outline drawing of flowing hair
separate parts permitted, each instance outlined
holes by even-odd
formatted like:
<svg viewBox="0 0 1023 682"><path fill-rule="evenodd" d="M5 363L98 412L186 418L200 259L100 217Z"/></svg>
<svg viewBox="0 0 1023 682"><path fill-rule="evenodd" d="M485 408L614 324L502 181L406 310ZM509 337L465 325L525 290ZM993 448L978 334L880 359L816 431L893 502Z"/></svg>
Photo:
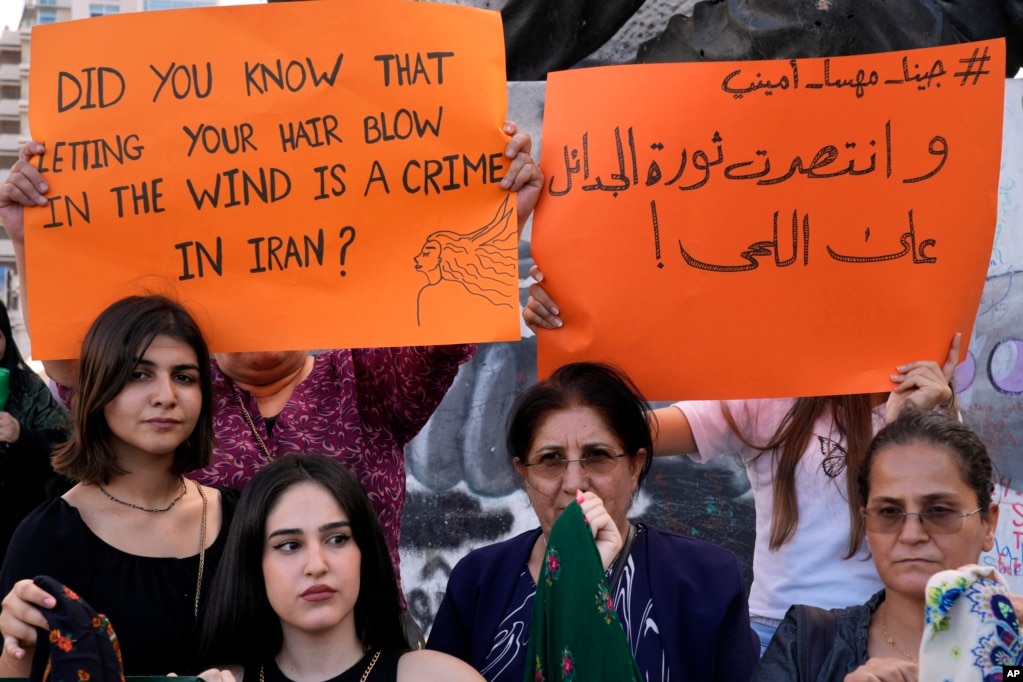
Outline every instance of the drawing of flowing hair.
<svg viewBox="0 0 1023 682"><path fill-rule="evenodd" d="M459 283L470 293L483 297L495 305L517 306L518 259L517 246L518 237L516 225L511 222L512 210L507 196L493 218L488 224L470 233L465 234L444 230L431 233L426 240L436 242L440 248L440 273L442 279Z"/></svg>

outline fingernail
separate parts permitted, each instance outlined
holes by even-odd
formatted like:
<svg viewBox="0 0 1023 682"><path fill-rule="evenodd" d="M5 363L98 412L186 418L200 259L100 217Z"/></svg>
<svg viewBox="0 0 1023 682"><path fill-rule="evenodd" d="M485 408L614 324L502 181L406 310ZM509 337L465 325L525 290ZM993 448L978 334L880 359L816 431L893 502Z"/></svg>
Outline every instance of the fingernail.
<svg viewBox="0 0 1023 682"><path fill-rule="evenodd" d="M553 323L554 324L554 328L561 328L563 325L563 321L560 319L555 319Z"/></svg>
<svg viewBox="0 0 1023 682"><path fill-rule="evenodd" d="M585 497L581 491L577 490L575 496L577 502L582 503L585 501Z"/></svg>
<svg viewBox="0 0 1023 682"><path fill-rule="evenodd" d="M560 309L555 305L556 306L552 306L551 312L555 315L559 315L560 313Z"/></svg>
<svg viewBox="0 0 1023 682"><path fill-rule="evenodd" d="M906 371L906 365L900 365L902 366L897 366L897 368L898 372L903 373Z"/></svg>
<svg viewBox="0 0 1023 682"><path fill-rule="evenodd" d="M49 607L47 608L52 608L56 606L56 600L52 597L48 597L44 599L44 606Z"/></svg>
<svg viewBox="0 0 1023 682"><path fill-rule="evenodd" d="M40 191L44 192L48 191L48 187L47 183L44 182L40 184Z"/></svg>
<svg viewBox="0 0 1023 682"><path fill-rule="evenodd" d="M542 282L544 278L543 273L538 271L534 277L535 282Z"/></svg>

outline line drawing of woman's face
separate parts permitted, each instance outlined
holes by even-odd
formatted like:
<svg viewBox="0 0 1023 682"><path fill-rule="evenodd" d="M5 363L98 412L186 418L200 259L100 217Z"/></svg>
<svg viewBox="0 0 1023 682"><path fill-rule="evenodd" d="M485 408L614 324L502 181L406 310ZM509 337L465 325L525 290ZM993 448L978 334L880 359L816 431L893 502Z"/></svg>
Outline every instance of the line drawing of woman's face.
<svg viewBox="0 0 1023 682"><path fill-rule="evenodd" d="M424 273L431 284L435 284L440 281L441 277L440 269L441 265L441 246L436 240L427 240L424 244L420 252L414 259L416 270Z"/></svg>

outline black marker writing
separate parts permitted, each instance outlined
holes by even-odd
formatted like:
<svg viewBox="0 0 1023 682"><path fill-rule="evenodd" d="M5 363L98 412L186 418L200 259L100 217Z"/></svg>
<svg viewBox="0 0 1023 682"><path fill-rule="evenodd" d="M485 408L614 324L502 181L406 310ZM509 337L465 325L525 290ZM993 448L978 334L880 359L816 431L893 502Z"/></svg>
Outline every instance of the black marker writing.
<svg viewBox="0 0 1023 682"><path fill-rule="evenodd" d="M124 136L116 135L111 139L100 139L69 141L56 141L44 154L37 157L37 168L41 173L50 172L56 173L105 168L115 164L124 165L126 161L136 161L141 158L144 147L140 142L140 137L136 133Z"/></svg>
<svg viewBox="0 0 1023 682"><path fill-rule="evenodd" d="M157 77L159 82L151 102L156 102L164 88L169 83L171 92L174 98L180 100L192 96L198 99L204 99L210 95L213 84L213 74L211 62L205 62L205 74L200 73L198 65L194 64L187 65L171 62L166 71L162 71L153 65L149 65L151 70Z"/></svg>
<svg viewBox="0 0 1023 682"><path fill-rule="evenodd" d="M254 94L266 94L272 87L278 91L299 92L310 82L313 87L334 86L343 61L344 53L339 53L330 71L318 70L311 57L306 57L304 62L295 58L286 64L280 58L269 64L261 62L250 63L246 60L244 69L245 75L246 94L250 96Z"/></svg>
<svg viewBox="0 0 1023 682"><path fill-rule="evenodd" d="M400 109L389 118L385 112L381 112L379 117L372 115L365 117L363 123L366 144L371 144L382 141L403 140L407 139L414 134L417 138L423 138L428 133L439 138L444 106L438 106L435 119L431 119L415 110Z"/></svg>
<svg viewBox="0 0 1023 682"><path fill-rule="evenodd" d="M74 223L74 216L78 215L88 225L91 217L88 195L84 190L81 194L81 202L77 202L68 196L55 196L47 197L51 215L50 221L44 225L45 229L65 226L72 227ZM66 222L62 221L58 216L58 209L62 209L62 216Z"/></svg>
<svg viewBox="0 0 1023 682"><path fill-rule="evenodd" d="M198 145L207 153L212 154L223 151L229 154L250 151L257 151L256 145L252 142L253 126L248 123L235 124L229 129L225 126L216 127L202 122L194 129L187 125L182 127L190 142L187 154L190 158Z"/></svg>
<svg viewBox="0 0 1023 682"><path fill-rule="evenodd" d="M131 202L131 207L134 215L165 212L165 208L159 206L159 200L164 197L158 186L163 182L163 178L156 178L148 183L144 181L138 184L132 183L128 185L111 188L111 192L115 194L117 205L118 217L125 217L125 194L129 195Z"/></svg>
<svg viewBox="0 0 1023 682"><path fill-rule="evenodd" d="M336 116L329 114L322 116L310 118L303 121L296 121L278 124L278 128L283 152L294 151L302 147L313 148L323 146L329 146L333 143L342 144L343 140L337 133L339 122Z"/></svg>
<svg viewBox="0 0 1023 682"><path fill-rule="evenodd" d="M385 86L391 86L392 76L397 86L416 85L421 79L426 85L443 84L444 74L443 69L445 58L454 57L455 52L427 52L425 62L422 53L417 52L414 59L408 53L400 54L383 54L374 56L374 60L381 63L383 67L383 81Z"/></svg>
<svg viewBox="0 0 1023 682"><path fill-rule="evenodd" d="M193 251L199 279L205 277L207 264L217 276L222 276L223 264L222 239L218 236L216 240L215 254L211 254L204 244L198 241L189 241L175 244L175 248L182 252L182 274L177 278L181 281L193 279L197 276L190 269L191 260L189 256L189 248Z"/></svg>
<svg viewBox="0 0 1023 682"><path fill-rule="evenodd" d="M126 90L125 80L121 73L114 68L102 66L82 69L81 76L62 71L58 75L57 98L58 113L63 113L75 108L83 110L98 108L106 108L112 106L121 100Z"/></svg>
<svg viewBox="0 0 1023 682"><path fill-rule="evenodd" d="M275 203L287 197L291 190L290 176L284 171L275 167L265 168L260 167L256 174L236 168L218 172L215 177L212 188L197 188L191 179L185 179L194 204L199 211L208 203L213 208L223 207L227 208L242 205L248 205L256 201L264 203ZM222 196L222 189L226 197Z"/></svg>
<svg viewBox="0 0 1023 682"><path fill-rule="evenodd" d="M254 265L248 272L259 273L277 270L284 270L290 267L309 268L313 263L322 266L324 253L324 232L321 227L314 237L303 234L301 244L294 236L289 236L285 239L278 236L256 237L246 241L253 245Z"/></svg>
<svg viewBox="0 0 1023 682"><path fill-rule="evenodd" d="M346 172L346 167L342 164L333 164L330 166L319 166L312 170L319 175L319 192L314 196L314 200L320 200L344 195L347 188L343 176ZM329 171L329 180L327 175Z"/></svg>

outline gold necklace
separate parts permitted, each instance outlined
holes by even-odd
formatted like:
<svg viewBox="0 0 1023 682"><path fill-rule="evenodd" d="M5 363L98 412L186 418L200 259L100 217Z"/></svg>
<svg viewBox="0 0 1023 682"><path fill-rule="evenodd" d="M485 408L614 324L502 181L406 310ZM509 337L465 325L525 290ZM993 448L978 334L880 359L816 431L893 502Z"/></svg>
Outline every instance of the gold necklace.
<svg viewBox="0 0 1023 682"><path fill-rule="evenodd" d="M381 653L381 650L377 650L361 677L359 682L366 682L370 673L378 659ZM259 675L259 682L265 682L264 675L264 666L261 664Z"/></svg>
<svg viewBox="0 0 1023 682"><path fill-rule="evenodd" d="M255 425L250 413L244 403L236 387L232 383L232 392L245 420L258 444L266 456L268 461L273 461L274 458L264 440L256 429Z"/></svg>
<svg viewBox="0 0 1023 682"><path fill-rule="evenodd" d="M918 660L917 657L912 656L901 649L897 644L894 638L890 634L887 628L886 619L887 603L885 602L881 607L881 624L884 636L888 644L904 657L917 664Z"/></svg>
<svg viewBox="0 0 1023 682"><path fill-rule="evenodd" d="M115 502L128 507L149 513L162 513L171 510L176 504L187 492L184 478L180 476L181 487L181 491L166 507L160 508L148 508L129 502L120 499L109 493L101 484L96 483L97 487L106 497Z"/></svg>
<svg viewBox="0 0 1023 682"><path fill-rule="evenodd" d="M197 619L198 614L204 569L204 564L205 548L207 533L207 522L208 502L207 497L201 485L196 482L195 484L198 492L202 500L202 513L200 535L199 558L199 565L194 608L194 614Z"/></svg>

